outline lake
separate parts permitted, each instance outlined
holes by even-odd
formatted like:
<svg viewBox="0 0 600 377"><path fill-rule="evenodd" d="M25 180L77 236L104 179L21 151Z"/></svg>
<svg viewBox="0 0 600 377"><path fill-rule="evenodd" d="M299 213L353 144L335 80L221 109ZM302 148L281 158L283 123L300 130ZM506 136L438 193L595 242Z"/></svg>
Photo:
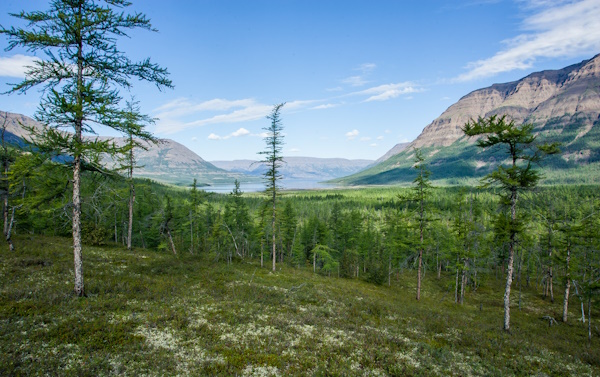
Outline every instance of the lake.
<svg viewBox="0 0 600 377"><path fill-rule="evenodd" d="M279 185L285 190L296 190L319 189L325 189L338 187L335 185L327 184L317 181L283 179ZM217 185L202 187L201 189L207 192L222 193L229 193L233 191L234 185L232 184L225 185ZM240 183L240 190L243 192L259 192L265 190L265 183Z"/></svg>

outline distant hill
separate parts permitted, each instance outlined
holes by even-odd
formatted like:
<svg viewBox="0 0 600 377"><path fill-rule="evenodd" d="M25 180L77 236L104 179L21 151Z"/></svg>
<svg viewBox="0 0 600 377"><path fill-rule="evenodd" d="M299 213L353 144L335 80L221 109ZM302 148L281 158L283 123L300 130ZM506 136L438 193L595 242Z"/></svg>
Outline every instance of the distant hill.
<svg viewBox="0 0 600 377"><path fill-rule="evenodd" d="M474 145L474 139L465 138L461 129L467 121L496 114L506 115L518 124L532 123L540 141L558 141L562 143L561 154L548 159L544 166L547 183L600 183L600 54L591 59L557 70L550 70L533 73L518 81L494 85L474 91L460 99L424 129L418 137L403 150L367 169L354 175L334 181L338 183L353 185L376 184L394 184L411 182L415 175L411 168L414 156L413 147L421 148L432 173L432 179L452 184L471 182L491 171L499 160L505 159L504 155L481 150Z"/></svg>
<svg viewBox="0 0 600 377"><path fill-rule="evenodd" d="M285 179L316 181L323 181L341 177L356 173L374 162L371 160L351 160L339 158L290 157L284 157L284 163L280 171ZM211 161L212 164L218 167L232 172L243 173L248 175L257 176L262 176L267 169L260 163L253 160L236 160L232 161Z"/></svg>
<svg viewBox="0 0 600 377"><path fill-rule="evenodd" d="M199 185L230 184L236 179L243 181L251 181L256 180L243 174L229 172L219 168L206 161L185 146L169 139L162 139L158 145L150 144L147 151L140 149L136 151L137 163L142 166L134 171L134 176L151 179L161 182L179 185L191 185L194 179L197 179ZM23 143L22 139L27 136L27 132L22 126L41 128L40 124L33 119L20 114L7 113L7 127L6 140L12 143ZM109 138L121 145L125 142L125 138ZM107 166L112 166L111 161L107 161ZM0 118L1 123L3 119L3 114Z"/></svg>

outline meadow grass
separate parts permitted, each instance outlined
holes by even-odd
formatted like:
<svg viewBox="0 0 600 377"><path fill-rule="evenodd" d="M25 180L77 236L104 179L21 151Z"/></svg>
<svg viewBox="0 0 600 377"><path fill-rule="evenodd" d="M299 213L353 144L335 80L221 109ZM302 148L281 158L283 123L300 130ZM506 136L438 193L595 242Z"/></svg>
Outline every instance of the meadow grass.
<svg viewBox="0 0 600 377"><path fill-rule="evenodd" d="M431 271L425 275L421 301L414 300L416 280L414 272L407 270L392 278L392 287L374 285L360 280L342 279L314 274L310 268L294 268L280 263L276 274L250 260L237 260L232 264L218 263L204 256L184 254L178 256L142 249L131 251L116 246L84 247L84 269L87 297L78 298L73 295L72 251L69 239L20 235L16 239L17 252L11 252L2 244L0 267L0 376L104 376L108 375L141 376L233 375L244 376L323 375L363 376L461 376L558 375L587 376L600 375L600 334L596 324L591 345L587 340L587 326L578 321L578 300L572 297L569 323L550 326L544 316L560 317L561 305L543 299L535 287L523 288L520 310L516 285L513 289L511 334L501 330L503 279L490 273L476 292L468 291L465 305L454 304L453 275L444 275L439 281Z"/></svg>

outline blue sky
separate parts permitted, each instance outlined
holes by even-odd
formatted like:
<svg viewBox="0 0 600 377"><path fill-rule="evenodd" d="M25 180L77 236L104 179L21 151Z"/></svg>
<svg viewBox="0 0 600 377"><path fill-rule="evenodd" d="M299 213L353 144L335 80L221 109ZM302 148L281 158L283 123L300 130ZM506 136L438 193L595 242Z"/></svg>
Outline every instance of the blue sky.
<svg viewBox="0 0 600 377"><path fill-rule="evenodd" d="M449 106L473 90L499 82L514 81L534 71L562 68L600 53L600 0L468 0L446 1L410 0L343 1L331 0L135 0L129 10L144 12L160 32L134 31L118 45L135 61L148 57L170 70L175 89L160 92L148 84L135 82L131 93L121 92L127 98L133 94L140 102L143 111L159 119L151 129L158 137L175 139L208 160L259 159L257 152L263 150L262 128L268 126L267 116L274 104L286 102L282 116L285 133L284 155L377 159L399 142L411 141ZM31 54L23 50L3 51L8 42L0 37L0 89L4 91L23 77L24 66L31 62ZM33 115L39 100L39 94L34 89L26 95L0 96L0 110ZM5 27L20 24L6 13L46 9L49 2L38 0L3 0L0 24Z"/></svg>

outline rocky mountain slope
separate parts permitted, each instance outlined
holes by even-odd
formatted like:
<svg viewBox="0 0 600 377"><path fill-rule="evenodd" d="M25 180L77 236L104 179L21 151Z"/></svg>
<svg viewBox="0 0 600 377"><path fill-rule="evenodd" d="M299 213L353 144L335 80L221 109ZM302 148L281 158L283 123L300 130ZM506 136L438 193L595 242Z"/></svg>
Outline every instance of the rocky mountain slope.
<svg viewBox="0 0 600 377"><path fill-rule="evenodd" d="M288 157L284 157L284 163L281 169L282 176L286 179L294 180L321 181L342 177L356 173L374 162L371 160L350 160L339 158ZM266 170L264 166L256 161L250 160L236 160L232 161L211 161L212 164L220 168L233 172L243 173L254 176L262 176Z"/></svg>
<svg viewBox="0 0 600 377"><path fill-rule="evenodd" d="M353 184L387 184L413 181L414 174L410 169L413 162L413 148L422 148L433 174L431 178L457 183L484 175L494 168L499 156L482 152L473 145L474 140L466 138L460 128L469 120L496 114L506 115L518 124L532 123L540 141L558 141L562 143L562 154L549 159L545 167L547 182L561 182L598 183L600 166L600 54L591 59L557 70L550 70L533 73L518 81L495 85L474 91L460 99L424 129L420 135L406 149L371 168L352 176L341 179L340 183Z"/></svg>
<svg viewBox="0 0 600 377"><path fill-rule="evenodd" d="M230 184L236 179L243 181L252 180L252 177L247 177L242 174L229 172L219 168L206 161L183 145L169 139L163 139L157 144L148 144L148 150L140 149L136 151L137 164L141 166L134 171L134 176L143 178L147 178L162 182L180 185L190 185L196 178L199 185ZM41 125L31 118L18 114L0 112L0 126L4 120L4 114L6 114L6 140L12 143L22 143L22 139L29 134L23 126L41 128ZM119 146L125 142L125 138L112 138ZM110 167L115 166L111 160L107 159L106 163Z"/></svg>

